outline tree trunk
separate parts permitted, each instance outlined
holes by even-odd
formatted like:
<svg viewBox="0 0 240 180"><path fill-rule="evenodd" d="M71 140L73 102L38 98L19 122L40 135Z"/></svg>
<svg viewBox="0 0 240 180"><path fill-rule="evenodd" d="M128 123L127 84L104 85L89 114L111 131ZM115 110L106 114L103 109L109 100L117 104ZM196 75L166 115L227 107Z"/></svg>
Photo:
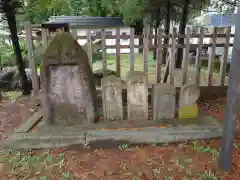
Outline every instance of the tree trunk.
<svg viewBox="0 0 240 180"><path fill-rule="evenodd" d="M3 96L1 90L0 93L0 104L3 100Z"/></svg>
<svg viewBox="0 0 240 180"><path fill-rule="evenodd" d="M3 69L2 62L2 58L0 54L0 71L4 70Z"/></svg>
<svg viewBox="0 0 240 180"><path fill-rule="evenodd" d="M135 26L134 27L136 36L137 35L143 35L143 22L141 21L137 21ZM139 40L139 47L140 45L139 49L139 53L143 53L143 37L140 37Z"/></svg>
<svg viewBox="0 0 240 180"><path fill-rule="evenodd" d="M180 24L179 29L179 34L184 34L185 32L186 25L187 21L188 13L189 12L188 8L190 0L185 0L184 3L183 11L182 11ZM179 48L177 52L177 56L176 65L175 67L177 68L181 68L182 61L183 57L183 48ZM177 43L181 44L184 44L184 38L179 38L179 42Z"/></svg>
<svg viewBox="0 0 240 180"><path fill-rule="evenodd" d="M156 60L157 56L157 39L155 36L154 40L154 44L153 53L153 60ZM155 35L157 35L158 29L156 25L154 32L155 30Z"/></svg>
<svg viewBox="0 0 240 180"><path fill-rule="evenodd" d="M170 27L170 21L171 5L170 0L169 0L167 4L166 10L166 14L165 25L164 24L165 28L165 34L168 35L169 35ZM163 51L163 57L162 55L163 60L163 64L166 64L167 54L168 49L166 48L164 48ZM169 40L170 39L166 38L164 40L164 44L168 44Z"/></svg>
<svg viewBox="0 0 240 180"><path fill-rule="evenodd" d="M153 46L152 40L153 30L153 26L152 21L149 28L148 37L149 46L148 44L149 47L149 50L152 51L153 49L152 44Z"/></svg>
<svg viewBox="0 0 240 180"><path fill-rule="evenodd" d="M17 64L20 76L21 87L23 95L27 95L31 93L31 86L29 85L25 70L25 66L23 60L19 43L19 40L17 35L17 31L15 15L15 11L14 9L7 0L5 0L3 4L3 7L5 15L7 19L8 24L11 36L12 43L16 57L16 64Z"/></svg>
<svg viewBox="0 0 240 180"><path fill-rule="evenodd" d="M160 24L160 9L159 7L156 13L156 17L155 30L155 35L158 35L158 28ZM156 48L157 44L157 37L155 37L154 40L154 44L153 55L153 59L156 60L157 50L157 46Z"/></svg>
<svg viewBox="0 0 240 180"><path fill-rule="evenodd" d="M143 51L143 37L140 37L139 40L139 47L140 45L139 49L139 53L141 53L142 55ZM140 34L138 35L141 35L143 34L143 32Z"/></svg>

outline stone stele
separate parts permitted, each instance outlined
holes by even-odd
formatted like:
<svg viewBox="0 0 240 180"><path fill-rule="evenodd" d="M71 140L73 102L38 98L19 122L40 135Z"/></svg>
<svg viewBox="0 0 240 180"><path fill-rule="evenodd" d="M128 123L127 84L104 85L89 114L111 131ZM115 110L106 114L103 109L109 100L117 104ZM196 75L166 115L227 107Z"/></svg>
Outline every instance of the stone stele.
<svg viewBox="0 0 240 180"><path fill-rule="evenodd" d="M110 76L109 76L102 78L101 82L102 90L102 99L104 119L110 121L119 120L123 120L123 112L122 93L122 84L121 79L113 75L112 75Z"/></svg>
<svg viewBox="0 0 240 180"><path fill-rule="evenodd" d="M130 72L127 77L127 93L128 113L128 119L131 120L148 120L148 77L146 73L144 72L140 72L136 71L134 72Z"/></svg>
<svg viewBox="0 0 240 180"><path fill-rule="evenodd" d="M41 65L40 74L42 89L42 98L43 117L47 122L61 124L68 126L90 123L97 121L98 116L96 99L97 97L93 75L86 52L81 47L75 39L68 33L65 32L56 34L45 52Z"/></svg>
<svg viewBox="0 0 240 180"><path fill-rule="evenodd" d="M200 95L200 90L198 86L199 85L193 84L189 84L182 86L180 92L179 105L179 119L196 118L197 118L198 114L198 110L197 101Z"/></svg>
<svg viewBox="0 0 240 180"><path fill-rule="evenodd" d="M161 84L158 84L154 85L153 90L153 96L152 100L153 110L153 120L157 120L174 119L176 108L176 89L173 85L165 83Z"/></svg>

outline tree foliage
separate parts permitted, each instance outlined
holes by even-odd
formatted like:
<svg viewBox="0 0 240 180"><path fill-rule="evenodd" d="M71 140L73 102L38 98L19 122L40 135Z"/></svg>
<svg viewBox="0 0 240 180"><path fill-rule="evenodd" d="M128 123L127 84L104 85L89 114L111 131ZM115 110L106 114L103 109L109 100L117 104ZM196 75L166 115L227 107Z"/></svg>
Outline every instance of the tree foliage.
<svg viewBox="0 0 240 180"><path fill-rule="evenodd" d="M50 16L55 15L70 15L71 13L71 7L68 0L28 0L28 1L23 8L24 10L24 16L25 20L28 20L32 22L33 23L40 23L45 20L47 20Z"/></svg>
<svg viewBox="0 0 240 180"><path fill-rule="evenodd" d="M234 12L236 9L238 0L212 0L211 3L211 7L215 9L220 13L234 13Z"/></svg>
<svg viewBox="0 0 240 180"><path fill-rule="evenodd" d="M160 17L164 17L166 8L167 0L28 0L24 7L25 18L35 23L41 23L46 20L51 16L66 15L77 15L100 16L122 16L126 25L131 25L143 19L144 17L149 15L153 20L156 13L160 8ZM189 7L190 9L190 15L193 16L199 15L199 12L209 4L209 0L191 0ZM184 0L171 0L171 19L177 21L179 20L179 16L181 12L182 6L184 4Z"/></svg>

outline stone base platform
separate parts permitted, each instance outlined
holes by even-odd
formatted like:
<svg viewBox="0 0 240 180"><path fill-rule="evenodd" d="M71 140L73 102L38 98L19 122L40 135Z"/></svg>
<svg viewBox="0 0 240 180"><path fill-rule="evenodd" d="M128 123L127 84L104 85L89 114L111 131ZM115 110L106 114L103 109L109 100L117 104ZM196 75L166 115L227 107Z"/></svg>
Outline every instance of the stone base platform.
<svg viewBox="0 0 240 180"><path fill-rule="evenodd" d="M66 147L72 145L78 144L79 145L83 145L94 143L102 144L104 146L109 143L122 143L120 142L135 144L149 144L156 143L154 144L165 143L178 142L190 140L209 139L221 138L223 131L223 126L214 118L205 114L205 112L201 111L198 119L179 120L179 119L164 121L152 121L148 120L144 121L129 121L125 120L120 122L100 122L97 124L86 125L71 127L63 127L59 125L47 125L41 120L41 116L39 112L35 114L27 121L13 134L5 141L5 146L9 148L31 149L54 148Z"/></svg>

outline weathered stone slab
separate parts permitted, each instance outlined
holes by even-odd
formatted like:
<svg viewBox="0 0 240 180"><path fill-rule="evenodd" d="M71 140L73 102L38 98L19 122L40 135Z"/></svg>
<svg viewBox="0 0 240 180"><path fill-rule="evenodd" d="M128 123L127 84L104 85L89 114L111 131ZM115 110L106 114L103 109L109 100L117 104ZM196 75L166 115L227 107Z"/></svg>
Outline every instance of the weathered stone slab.
<svg viewBox="0 0 240 180"><path fill-rule="evenodd" d="M17 128L16 132L19 133L25 133L27 132L32 128L41 120L42 116L41 110L37 112L36 112L27 120L19 127Z"/></svg>
<svg viewBox="0 0 240 180"><path fill-rule="evenodd" d="M127 92L128 112L128 119L131 120L142 120L140 119L148 120L148 79L147 74L143 72L139 72L135 71L136 72L130 72L127 77Z"/></svg>
<svg viewBox="0 0 240 180"><path fill-rule="evenodd" d="M199 85L193 84L189 84L183 86L180 91L179 106L179 117L180 119L193 118L197 118L198 114L198 108L197 103L196 103L200 95L200 90L198 86Z"/></svg>
<svg viewBox="0 0 240 180"><path fill-rule="evenodd" d="M66 127L69 128L74 128L74 129L66 131L65 130L46 133L47 132L29 133L16 133L12 135L4 142L5 148L32 149L53 148L66 147L72 145L79 144L84 145L88 143L101 142L108 143L116 142L127 141L131 143L155 143L176 142L188 140L207 139L214 138L218 138L222 136L223 128L219 125L215 126L205 125L191 125L183 127L171 127L165 128L149 127L136 129L124 130L119 129L105 130L88 130L90 129L83 130L75 129L75 127Z"/></svg>
<svg viewBox="0 0 240 180"><path fill-rule="evenodd" d="M13 148L33 149L50 148L55 148L64 147L75 144L84 144L85 142L85 132L75 132L77 131L71 132L67 132L61 131L63 132L53 133L16 133L12 135L6 140L4 144L6 147Z"/></svg>
<svg viewBox="0 0 240 180"><path fill-rule="evenodd" d="M93 75L86 52L85 52L69 33L61 33L56 35L50 44L44 55L42 63L40 77L41 75L42 93L43 119L51 123L63 124L68 126L82 124L96 121L98 116L97 114L96 91Z"/></svg>
<svg viewBox="0 0 240 180"><path fill-rule="evenodd" d="M139 130L101 130L96 130L88 131L86 135L86 142L91 143L91 142L102 141L127 141L131 143L155 143L176 142L190 140L205 139L218 138L222 136L223 130L222 128L218 127L200 127L202 126L193 127L189 126L191 127L182 127L160 128L146 128Z"/></svg>
<svg viewBox="0 0 240 180"><path fill-rule="evenodd" d="M118 77L111 75L113 76L108 76L103 78L101 82L102 88L102 99L104 119L109 121L116 120L123 120L123 113L122 94L122 83L120 78L116 78Z"/></svg>
<svg viewBox="0 0 240 180"><path fill-rule="evenodd" d="M174 86L170 84L165 84L158 84L153 87L153 98L152 102L153 106L153 120L159 120L170 119L174 119L176 108L176 88L174 88Z"/></svg>

